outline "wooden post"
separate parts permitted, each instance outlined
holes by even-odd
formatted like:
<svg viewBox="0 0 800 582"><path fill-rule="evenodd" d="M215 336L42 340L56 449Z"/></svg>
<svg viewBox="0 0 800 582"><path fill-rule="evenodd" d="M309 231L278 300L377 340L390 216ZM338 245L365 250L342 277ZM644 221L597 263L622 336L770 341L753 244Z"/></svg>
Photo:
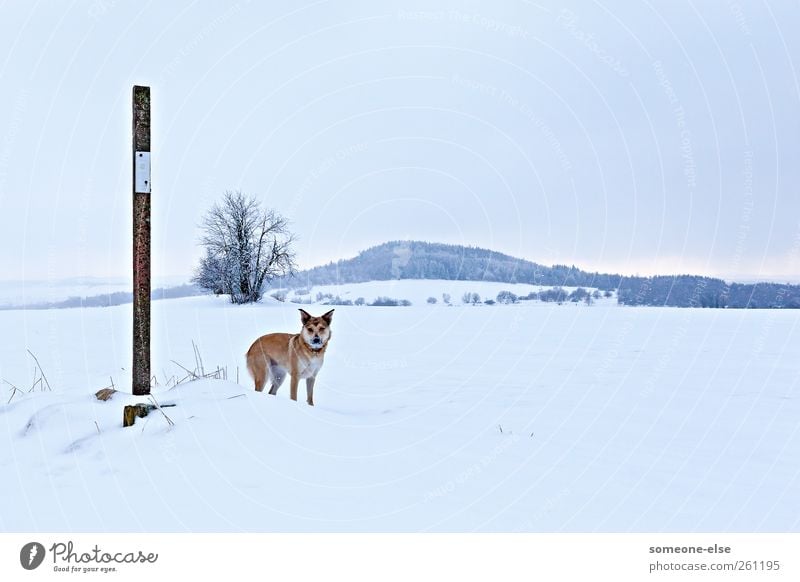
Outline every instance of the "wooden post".
<svg viewBox="0 0 800 582"><path fill-rule="evenodd" d="M133 314L133 363L132 368L133 382L132 391L134 395L146 395L150 393L151 376L150 371L150 302L151 286L150 263L150 210L151 178L150 174L151 126L150 87L134 86L132 98L133 142Z"/></svg>

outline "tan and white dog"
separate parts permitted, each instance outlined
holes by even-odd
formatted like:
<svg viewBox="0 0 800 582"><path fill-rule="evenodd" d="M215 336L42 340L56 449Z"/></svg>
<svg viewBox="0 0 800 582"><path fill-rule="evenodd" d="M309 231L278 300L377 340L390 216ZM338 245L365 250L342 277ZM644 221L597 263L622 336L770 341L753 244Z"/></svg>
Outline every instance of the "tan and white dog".
<svg viewBox="0 0 800 582"><path fill-rule="evenodd" d="M297 401L298 384L301 379L306 379L307 403L313 406L313 391L316 377L323 364L325 351L331 336L330 326L334 309L316 318L300 308L302 327L301 332L297 334L279 333L268 334L260 337L252 344L247 353L247 367L255 383L255 390L261 392L269 380L270 384L269 394L275 395L288 373L291 377L290 386L290 398Z"/></svg>

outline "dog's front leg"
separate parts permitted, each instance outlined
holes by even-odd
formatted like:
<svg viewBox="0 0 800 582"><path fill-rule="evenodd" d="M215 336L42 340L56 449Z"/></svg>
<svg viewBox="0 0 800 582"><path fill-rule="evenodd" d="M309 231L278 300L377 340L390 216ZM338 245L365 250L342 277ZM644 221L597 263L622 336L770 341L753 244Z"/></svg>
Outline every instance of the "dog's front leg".
<svg viewBox="0 0 800 582"><path fill-rule="evenodd" d="M296 402L298 394L299 377L298 373L291 374L290 391L290 398Z"/></svg>
<svg viewBox="0 0 800 582"><path fill-rule="evenodd" d="M307 395L307 403L312 406L314 405L313 398L313 391L315 383L315 377L310 377L306 379Z"/></svg>

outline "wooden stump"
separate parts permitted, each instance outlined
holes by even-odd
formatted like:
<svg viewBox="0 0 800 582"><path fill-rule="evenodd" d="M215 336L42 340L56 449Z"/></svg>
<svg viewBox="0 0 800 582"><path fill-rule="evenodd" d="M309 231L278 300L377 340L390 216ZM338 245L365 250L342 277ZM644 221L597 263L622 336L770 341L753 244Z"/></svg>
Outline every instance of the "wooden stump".
<svg viewBox="0 0 800 582"><path fill-rule="evenodd" d="M137 404L135 405L125 405L123 413L123 427L133 426L137 417L142 418L147 416L152 408L152 406L145 404Z"/></svg>

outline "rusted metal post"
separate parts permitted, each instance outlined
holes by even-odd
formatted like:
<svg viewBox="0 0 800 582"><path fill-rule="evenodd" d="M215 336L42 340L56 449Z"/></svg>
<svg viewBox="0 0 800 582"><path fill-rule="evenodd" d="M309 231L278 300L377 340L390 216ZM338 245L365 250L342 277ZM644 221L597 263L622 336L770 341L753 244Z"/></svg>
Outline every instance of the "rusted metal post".
<svg viewBox="0 0 800 582"><path fill-rule="evenodd" d="M134 395L146 395L150 393L150 296L151 292L150 243L151 176L150 167L151 139L151 116L150 87L134 86L132 98L133 140L133 357L132 371L133 379L132 391Z"/></svg>

